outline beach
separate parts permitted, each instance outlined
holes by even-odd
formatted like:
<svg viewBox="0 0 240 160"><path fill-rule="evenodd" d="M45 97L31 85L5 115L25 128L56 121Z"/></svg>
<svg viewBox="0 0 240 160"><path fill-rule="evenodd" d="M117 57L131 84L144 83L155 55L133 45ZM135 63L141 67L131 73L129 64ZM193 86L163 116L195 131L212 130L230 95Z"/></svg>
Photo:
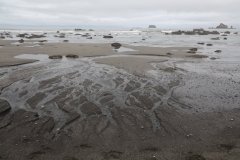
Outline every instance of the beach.
<svg viewBox="0 0 240 160"><path fill-rule="evenodd" d="M240 126L240 93L239 35L229 34L226 41L221 35L219 40L212 40L216 35L201 36L197 35L167 35L156 32L108 32L114 37L110 40L102 38L102 32L92 32L86 36L86 32L68 32L60 31L60 33L46 33L43 38L20 38L16 36L20 32L13 32L13 38L0 39L0 159L23 160L30 159L59 160L110 160L115 159L130 160L237 160L240 156ZM121 48L115 48L111 45L117 42L121 44ZM64 33L65 38L56 37ZM53 60L51 56L59 56ZM25 40L20 44L19 39Z"/></svg>

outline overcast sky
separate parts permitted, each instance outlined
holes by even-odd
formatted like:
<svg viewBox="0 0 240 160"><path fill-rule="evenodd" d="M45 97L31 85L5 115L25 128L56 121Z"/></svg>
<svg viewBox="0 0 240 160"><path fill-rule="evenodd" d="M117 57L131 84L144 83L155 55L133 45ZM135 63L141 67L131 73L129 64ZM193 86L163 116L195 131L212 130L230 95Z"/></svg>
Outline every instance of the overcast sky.
<svg viewBox="0 0 240 160"><path fill-rule="evenodd" d="M147 26L150 24L154 24L161 28L161 27L166 28L167 27L171 28L180 27L192 27L199 26L206 27L215 26L221 22L231 25L240 26L240 0L0 0L0 24L25 25L57 25L76 26L107 26L107 25L111 26L140 27Z"/></svg>

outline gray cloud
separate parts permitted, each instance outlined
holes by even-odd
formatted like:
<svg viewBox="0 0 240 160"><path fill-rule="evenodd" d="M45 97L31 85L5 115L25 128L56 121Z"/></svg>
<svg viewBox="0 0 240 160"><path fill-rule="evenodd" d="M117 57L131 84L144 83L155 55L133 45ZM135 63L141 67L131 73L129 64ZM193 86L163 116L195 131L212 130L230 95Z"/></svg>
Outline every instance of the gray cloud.
<svg viewBox="0 0 240 160"><path fill-rule="evenodd" d="M155 24L166 27L175 26L190 26L201 25L205 26L214 25L221 22L239 26L240 20L240 11L237 7L240 6L240 0L203 0L199 1L187 0L125 0L118 1L112 0L89 0L87 1L79 0L7 0L0 0L0 24L15 24L26 25L30 24L37 25L110 25L133 26L145 26L148 24Z"/></svg>

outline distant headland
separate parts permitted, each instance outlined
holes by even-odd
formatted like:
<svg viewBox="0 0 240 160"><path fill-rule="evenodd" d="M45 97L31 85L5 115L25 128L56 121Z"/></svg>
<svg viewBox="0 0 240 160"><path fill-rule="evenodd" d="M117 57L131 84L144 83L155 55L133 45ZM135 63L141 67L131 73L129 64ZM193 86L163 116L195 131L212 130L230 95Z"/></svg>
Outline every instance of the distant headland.
<svg viewBox="0 0 240 160"><path fill-rule="evenodd" d="M221 23L216 27L211 27L208 29L237 29L232 26L228 27L230 26L223 24L225 23Z"/></svg>

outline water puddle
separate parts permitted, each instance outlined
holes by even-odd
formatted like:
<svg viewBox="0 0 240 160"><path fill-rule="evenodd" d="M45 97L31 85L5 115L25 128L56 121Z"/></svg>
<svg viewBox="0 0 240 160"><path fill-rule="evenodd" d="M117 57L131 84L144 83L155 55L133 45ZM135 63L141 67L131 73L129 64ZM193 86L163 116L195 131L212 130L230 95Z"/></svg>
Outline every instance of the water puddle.
<svg viewBox="0 0 240 160"><path fill-rule="evenodd" d="M49 61L49 57L48 59L49 56L45 54L23 54L16 56L13 58L24 59L32 59L30 60L34 59L33 60L45 61Z"/></svg>
<svg viewBox="0 0 240 160"><path fill-rule="evenodd" d="M124 47L120 47L122 48L116 49L114 50L119 53L128 52L133 52L138 51L130 48Z"/></svg>

